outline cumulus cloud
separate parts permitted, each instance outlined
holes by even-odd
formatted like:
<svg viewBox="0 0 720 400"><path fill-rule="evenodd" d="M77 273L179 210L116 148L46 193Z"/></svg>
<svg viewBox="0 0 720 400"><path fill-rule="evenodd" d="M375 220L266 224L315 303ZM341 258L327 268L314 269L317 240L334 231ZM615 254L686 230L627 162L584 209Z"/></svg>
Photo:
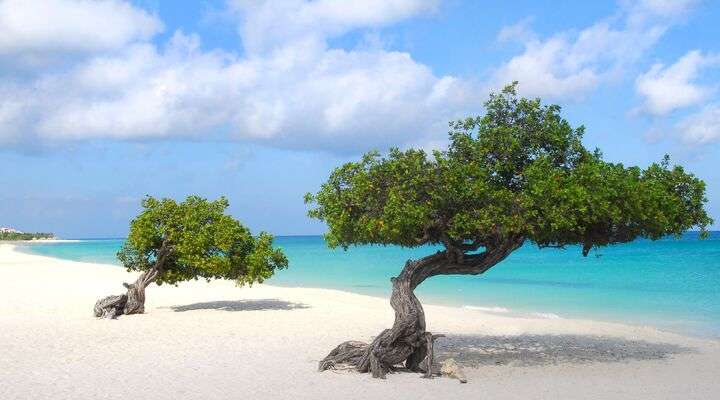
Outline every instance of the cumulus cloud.
<svg viewBox="0 0 720 400"><path fill-rule="evenodd" d="M674 64L667 66L660 63L654 64L648 71L637 78L635 84L636 91L645 98L641 110L654 115L663 115L677 109L694 105L706 100L713 91L712 88L702 86L694 82L702 69L710 66L720 64L720 55L704 55L699 51L695 50L687 53Z"/></svg>
<svg viewBox="0 0 720 400"><path fill-rule="evenodd" d="M92 0L1 0L0 5L0 58L12 57L11 61L15 63L36 65L46 63L58 56L76 53L96 52L120 48L133 41L148 39L162 29L162 23L154 16L125 2L117 0L96 1Z"/></svg>
<svg viewBox="0 0 720 400"><path fill-rule="evenodd" d="M619 13L578 31L561 32L546 38L541 38L529 29L527 19L501 30L498 40L516 39L524 45L524 51L499 67L495 72L492 84L496 87L515 80L520 81L520 90L526 95L559 98L578 98L597 88L602 82L610 80L636 61L650 48L654 45L670 26L678 20L680 13L689 10L695 1L682 1L644 0L646 1L622 3Z"/></svg>
<svg viewBox="0 0 720 400"><path fill-rule="evenodd" d="M265 0L234 0L230 2L231 9L239 13L242 19L240 31L245 50L253 54L274 49L279 46L284 46L295 41L307 41L312 40L322 43L328 37L336 36L358 28L379 27L432 10L437 6L439 0L367 0L356 2L329 0L306 1L302 0L285 0L281 1Z"/></svg>
<svg viewBox="0 0 720 400"><path fill-rule="evenodd" d="M330 0L228 0L230 15L235 18L243 53L202 48L199 36L176 31L166 43L156 40L164 25L156 16L124 0L0 0L0 146L96 139L139 140L172 138L250 140L281 147L350 151L393 145L431 145L444 137L447 121L478 107L486 91L465 79L437 74L405 52L387 50L378 38L348 49L331 47L332 39L356 30L372 30L437 9L438 0L369 0L362 2L341 2ZM525 51L498 68L490 85L495 87L519 79L522 94L555 97L577 97L588 93L642 55L680 15L692 7L693 1L646 0L622 3L620 13L579 31L563 32L543 39L530 29L530 19L502 30L498 39L521 41ZM674 75L672 67L660 66L646 74L648 82ZM692 83L691 73L685 81Z"/></svg>
<svg viewBox="0 0 720 400"><path fill-rule="evenodd" d="M267 142L275 146L346 151L425 140L433 128L441 127L469 102L464 82L452 76L437 76L426 66L413 60L409 54L365 46L349 50L330 48L328 39L355 29L382 26L435 8L435 0L375 0L361 3L326 1L232 1L231 8L240 17L239 26L246 54L201 50L199 37L177 31L168 43L158 46L149 40L162 24L153 17L128 3L112 0L99 1L63 0L63 12L101 21L111 11L118 19L82 28L61 26L63 22L76 23L77 19L57 19L52 29L61 45L39 35L33 43L13 51L36 52L49 45L66 52L86 52L65 69L36 71L35 75L18 74L0 83L0 143L46 142L95 138L134 139L177 137L204 137L241 138ZM82 48L74 35L88 37L112 24L111 33ZM15 2L15 14L37 12L45 1ZM12 27L0 25L0 31L10 31Z"/></svg>
<svg viewBox="0 0 720 400"><path fill-rule="evenodd" d="M206 53L197 50L196 38L177 33L164 53L149 45L134 46L117 57L95 59L70 73L45 79L41 84L57 103L48 106L36 130L41 137L50 139L96 137L138 138L204 134L209 128L225 126L232 137L256 139L285 147L305 147L334 149L353 148L369 143L380 145L409 140L424 132L440 110L451 104L461 90L456 79L450 77L436 78L427 67L413 61L407 54L379 50L357 51L329 50L293 47L264 58L242 59L223 52Z"/></svg>
<svg viewBox="0 0 720 400"><path fill-rule="evenodd" d="M706 106L699 111L688 116L679 121L675 127L677 132L685 143L692 145L703 145L713 142L720 141L720 103L715 103Z"/></svg>
<svg viewBox="0 0 720 400"><path fill-rule="evenodd" d="M231 110L227 102L232 100L233 66L230 56L220 53L205 53L198 50L198 38L176 33L164 51L159 51L155 46L148 44L134 45L115 55L94 58L64 74L45 76L37 85L43 88L41 95L31 99L33 105L44 109L44 114L33 121L36 133L43 139L85 138L89 137L138 138L205 134L204 130L226 121Z"/></svg>

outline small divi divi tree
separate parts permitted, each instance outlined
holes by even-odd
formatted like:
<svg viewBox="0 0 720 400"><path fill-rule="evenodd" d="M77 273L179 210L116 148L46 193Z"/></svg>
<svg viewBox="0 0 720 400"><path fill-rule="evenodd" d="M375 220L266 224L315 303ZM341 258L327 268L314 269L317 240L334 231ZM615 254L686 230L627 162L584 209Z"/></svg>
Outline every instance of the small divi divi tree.
<svg viewBox="0 0 720 400"><path fill-rule="evenodd" d="M380 378L401 363L413 371L428 371L432 361L433 335L427 332L423 308L412 291L426 279L439 275L477 275L486 272L527 242L541 248L578 246L584 256L595 247L628 242L640 237L657 239L696 227L704 232L711 220L704 210L705 184L679 166L670 167L668 158L645 169L604 161L599 151L590 152L582 145L583 127L574 128L560 116L560 107L518 97L514 83L498 94L492 94L487 102L485 115L451 123L448 150L434 152L430 158L423 150L391 150L385 158L373 152L335 169L317 193L306 195L310 216L326 222L329 228L325 238L330 247L370 244L409 246L440 245L441 250L420 259L407 261L399 275L391 279L392 289L390 303L395 312L394 326L381 332L370 344L354 341L342 343L320 362L319 369L324 370L341 363Z"/></svg>
<svg viewBox="0 0 720 400"><path fill-rule="evenodd" d="M179 204L171 199L157 199L148 196L142 202L143 211L131 223L128 238L117 257L128 271L137 271L141 274L133 284L124 283L126 294L99 299L94 308L95 317L114 318L122 314L144 313L145 288L153 282L159 284L174 284L193 279L232 279L242 285L262 281L272 276L275 271L287 267L287 260L282 251L272 247L273 236L263 232L254 237L247 228L231 216L224 213L229 203L224 197L212 202L192 195Z"/></svg>

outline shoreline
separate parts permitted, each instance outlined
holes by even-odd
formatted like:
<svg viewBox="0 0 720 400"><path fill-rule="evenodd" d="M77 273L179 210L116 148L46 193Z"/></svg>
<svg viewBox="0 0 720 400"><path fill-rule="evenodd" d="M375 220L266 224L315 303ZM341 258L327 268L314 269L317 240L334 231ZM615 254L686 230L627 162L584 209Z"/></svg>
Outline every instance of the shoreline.
<svg viewBox="0 0 720 400"><path fill-rule="evenodd" d="M109 321L92 318L92 306L99 297L123 292L122 284L136 275L104 264L76 262L15 251L12 245L0 244L0 289L7 299L0 304L0 363L13 367L0 369L0 398L15 399L71 398L76 399L125 398L139 391L146 397L161 399L193 398L220 399L241 395L253 398L405 398L410 392L418 400L445 398L569 398L710 398L720 390L720 385L714 377L720 366L720 341L694 338L646 327L582 319L516 317L486 311L424 304L429 331L448 335L437 343L437 358L453 357L464 366L470 383L463 385L449 378L421 379L414 373L391 374L385 382L349 371L316 372L317 362L342 340L367 340L392 324L393 314L387 299L334 290L260 285L239 288L229 281L189 281L176 287L154 286L148 287L146 313Z"/></svg>
<svg viewBox="0 0 720 400"><path fill-rule="evenodd" d="M4 244L11 245L23 244L44 243L70 243L81 242L84 240L76 239L32 239L30 240L0 240L0 245Z"/></svg>
<svg viewBox="0 0 720 400"><path fill-rule="evenodd" d="M533 312L529 313L515 312L510 309L499 306L451 305L431 303L423 303L423 307L448 311L474 313L482 316L531 321L531 320L584 325L603 326L608 333L608 327L618 329L617 333L624 333L630 336L639 335L648 335L659 338L664 337L672 337L720 344L720 338L669 331L647 324L631 324L620 321L612 321L587 318L570 318L551 313ZM382 302L386 304L388 313L392 313L388 298L374 295L370 295L332 288L259 284L252 286L238 287L232 281L224 280L216 280L209 283L218 285L231 286L240 291L245 291L260 287L266 288L275 291L310 291L328 295L332 297L355 297L362 300L375 303ZM0 262L2 262L3 248L7 251L30 262L46 261L55 264L61 263L81 267L109 269L126 275L126 281L134 280L134 273L128 273L118 265L90 262L76 261L19 251L12 243L0 243ZM159 288L156 284L148 288L148 297L152 297L153 289ZM199 282L182 282L180 286L192 285ZM75 242L80 240L61 240L57 241ZM119 291L124 291L118 280ZM166 286L162 289L173 289Z"/></svg>
<svg viewBox="0 0 720 400"><path fill-rule="evenodd" d="M552 319L599 322L622 325L638 329L653 329L659 331L702 340L712 340L720 342L720 336L714 331L693 331L689 329L671 329L672 325L679 326L680 322L666 320L664 325L660 320L655 324L651 322L636 323L630 322L634 315L627 315L627 318L619 317L615 318L592 316L588 317L581 315L568 316L560 312L545 310L531 310L510 308L500 304L470 304L455 300L448 300L444 301L436 295L427 296L426 300L422 300L423 295L419 295L424 307L430 306L475 311L511 318L546 319ZM389 297L378 293L365 293L346 288L338 288L314 286L305 286L294 284L282 284L264 283L265 287L296 289L311 289L335 291L354 295L365 296L378 300L389 301ZM34 253L30 250L26 251L16 248L12 251L35 257L41 257L64 262L74 262L84 264L99 265L123 270L121 266L114 264L99 262L78 261ZM32 245L34 243L72 243L86 241L82 239L53 239L49 240L24 241L17 247L23 247L24 244ZM18 243L0 241L0 245L17 245ZM117 240L115 239L98 239L102 240Z"/></svg>

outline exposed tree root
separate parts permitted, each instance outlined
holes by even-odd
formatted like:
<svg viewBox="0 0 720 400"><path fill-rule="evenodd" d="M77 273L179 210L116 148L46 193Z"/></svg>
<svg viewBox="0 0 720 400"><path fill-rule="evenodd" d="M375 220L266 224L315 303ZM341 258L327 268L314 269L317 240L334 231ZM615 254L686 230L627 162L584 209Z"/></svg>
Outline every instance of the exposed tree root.
<svg viewBox="0 0 720 400"><path fill-rule="evenodd" d="M434 335L429 332L425 332L421 335L424 340L410 344L406 342L395 342L388 345L382 341L390 338L390 329L384 331L370 344L364 342L354 341L343 342L330 352L324 359L319 362L319 370L324 371L330 369L336 370L355 369L361 372L370 372L375 378L385 378L386 374L404 367L411 371L418 372L424 372L424 377L431 378L438 373L433 368L433 349L434 341L445 335Z"/></svg>
<svg viewBox="0 0 720 400"><path fill-rule="evenodd" d="M327 355L324 359L319 362L319 371L324 371L330 369L342 369L357 368L361 361L365 356L369 346L367 343L358 341L348 341L340 344Z"/></svg>
<svg viewBox="0 0 720 400"><path fill-rule="evenodd" d="M94 312L95 317L102 318L114 319L123 313L123 309L127 301L127 295L115 295L113 296L108 296L99 300L95 303Z"/></svg>

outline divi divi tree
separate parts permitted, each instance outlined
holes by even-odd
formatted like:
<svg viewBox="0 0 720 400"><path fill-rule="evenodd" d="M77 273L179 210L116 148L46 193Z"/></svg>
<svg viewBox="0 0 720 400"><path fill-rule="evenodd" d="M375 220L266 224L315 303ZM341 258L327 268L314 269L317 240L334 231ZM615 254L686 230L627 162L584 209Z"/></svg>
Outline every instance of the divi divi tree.
<svg viewBox="0 0 720 400"><path fill-rule="evenodd" d="M440 275L480 275L501 262L523 244L546 248L578 247L584 256L594 248L646 238L653 240L697 228L704 233L711 220L704 209L706 201L704 182L677 166L670 166L668 157L644 169L605 161L598 150L590 151L582 145L584 127L574 127L561 117L559 105L542 105L539 99L518 98L514 83L488 99L484 115L451 123L447 150L428 155L422 150L392 150L385 156L372 152L335 169L317 193L306 195L310 216L325 222L329 228L325 238L330 247L375 244L413 247L429 245L441 246L441 250L420 259L407 261L398 276L391 279L392 291L390 302L395 314L394 326L383 331L369 344L353 341L342 343L320 362L320 371L342 363L381 378L400 363L414 371L428 371L432 361L433 334L427 332L423 308L413 291L428 278Z"/></svg>
<svg viewBox="0 0 720 400"><path fill-rule="evenodd" d="M194 279L231 279L241 284L251 284L271 277L276 270L287 267L287 259L280 249L273 248L271 235L264 233L254 236L240 222L224 212L229 203L224 197L212 202L196 196L191 196L179 203L171 199L157 199L147 196L142 203L143 211L131 222L129 236L117 256L126 270L141 272L135 283L124 283L127 293L98 300L93 309L96 317L114 318L122 314L144 313L145 290L151 283L172 284Z"/></svg>

